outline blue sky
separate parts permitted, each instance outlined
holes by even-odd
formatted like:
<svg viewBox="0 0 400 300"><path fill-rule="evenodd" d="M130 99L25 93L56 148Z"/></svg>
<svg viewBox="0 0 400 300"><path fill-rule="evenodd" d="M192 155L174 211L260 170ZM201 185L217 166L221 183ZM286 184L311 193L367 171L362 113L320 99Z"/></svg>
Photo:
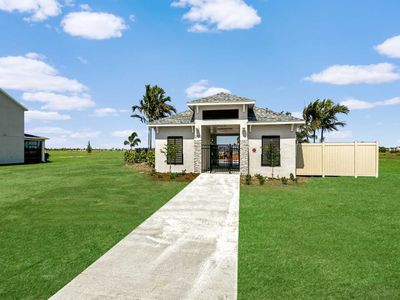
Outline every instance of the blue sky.
<svg viewBox="0 0 400 300"><path fill-rule="evenodd" d="M350 105L350 115L342 118L349 124L339 132L328 136L328 141L379 141L382 145L392 146L400 144L400 4L397 0L373 1L355 1L224 0L121 0L95 1L27 0L23 4L10 0L1 0L0 5L0 86L29 108L25 131L50 137L49 147L84 147L88 140L96 147L121 147L127 132L137 131L146 146L146 127L138 121L130 118L131 106L140 101L146 83L157 84L164 88L178 110L186 110L186 101L218 91L228 91L234 94L255 99L258 106L280 111L300 112L305 104L317 98L328 98Z"/></svg>

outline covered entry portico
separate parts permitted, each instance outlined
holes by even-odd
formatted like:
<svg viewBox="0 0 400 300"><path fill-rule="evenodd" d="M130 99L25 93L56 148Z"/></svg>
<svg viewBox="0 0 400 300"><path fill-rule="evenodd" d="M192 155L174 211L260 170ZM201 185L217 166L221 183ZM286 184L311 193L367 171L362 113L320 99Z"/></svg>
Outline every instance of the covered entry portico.
<svg viewBox="0 0 400 300"><path fill-rule="evenodd" d="M201 172L227 172L231 173L240 171L240 125L236 124L223 124L219 125L203 125L201 129L201 152Z"/></svg>

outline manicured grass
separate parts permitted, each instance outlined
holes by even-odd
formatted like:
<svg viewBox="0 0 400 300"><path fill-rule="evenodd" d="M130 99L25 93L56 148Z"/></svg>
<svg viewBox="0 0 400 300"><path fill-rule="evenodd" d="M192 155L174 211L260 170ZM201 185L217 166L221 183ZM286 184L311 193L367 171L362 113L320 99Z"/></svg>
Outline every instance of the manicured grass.
<svg viewBox="0 0 400 300"><path fill-rule="evenodd" d="M52 163L33 165L0 166L0 299L46 299L67 283L160 207L185 186L183 182L153 182L148 177L124 166L122 160L122 152L94 152L89 155L85 152L51 152Z"/></svg>
<svg viewBox="0 0 400 300"><path fill-rule="evenodd" d="M400 156L386 155L380 159L380 178L313 178L306 184L296 186L254 187L241 187L239 261L239 299L302 299L306 298L321 299L325 298L344 299L352 298L365 299L392 299L400 297Z"/></svg>

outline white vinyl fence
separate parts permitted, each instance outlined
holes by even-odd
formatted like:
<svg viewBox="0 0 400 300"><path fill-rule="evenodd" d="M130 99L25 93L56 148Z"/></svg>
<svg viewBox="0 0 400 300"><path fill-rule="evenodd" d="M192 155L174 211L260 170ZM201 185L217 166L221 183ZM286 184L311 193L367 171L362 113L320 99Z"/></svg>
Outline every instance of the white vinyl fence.
<svg viewBox="0 0 400 300"><path fill-rule="evenodd" d="M302 143L297 145L296 171L297 175L302 176L352 176L356 177L361 176L371 176L378 177L379 159L378 142L355 142L353 143Z"/></svg>

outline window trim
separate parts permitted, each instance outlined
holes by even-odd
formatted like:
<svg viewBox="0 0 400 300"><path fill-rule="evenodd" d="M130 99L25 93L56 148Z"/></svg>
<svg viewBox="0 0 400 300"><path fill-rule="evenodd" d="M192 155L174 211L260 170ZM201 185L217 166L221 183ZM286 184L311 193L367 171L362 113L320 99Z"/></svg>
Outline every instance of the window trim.
<svg viewBox="0 0 400 300"><path fill-rule="evenodd" d="M270 167L281 167L281 136L279 135L263 135L261 138L261 166ZM264 153L263 149L264 147L263 140L266 139L272 139L274 138L278 138L279 142L279 164L275 166L272 166L267 163L264 163L264 161L263 157Z"/></svg>
<svg viewBox="0 0 400 300"><path fill-rule="evenodd" d="M181 152L181 157L180 162L176 162L177 159L176 158L174 162L167 162L167 165L183 165L184 163L183 145L183 144L183 136L167 136L167 146L170 139L175 139L173 140L180 139L182 141L181 144L182 148ZM174 144L176 144L175 141Z"/></svg>

